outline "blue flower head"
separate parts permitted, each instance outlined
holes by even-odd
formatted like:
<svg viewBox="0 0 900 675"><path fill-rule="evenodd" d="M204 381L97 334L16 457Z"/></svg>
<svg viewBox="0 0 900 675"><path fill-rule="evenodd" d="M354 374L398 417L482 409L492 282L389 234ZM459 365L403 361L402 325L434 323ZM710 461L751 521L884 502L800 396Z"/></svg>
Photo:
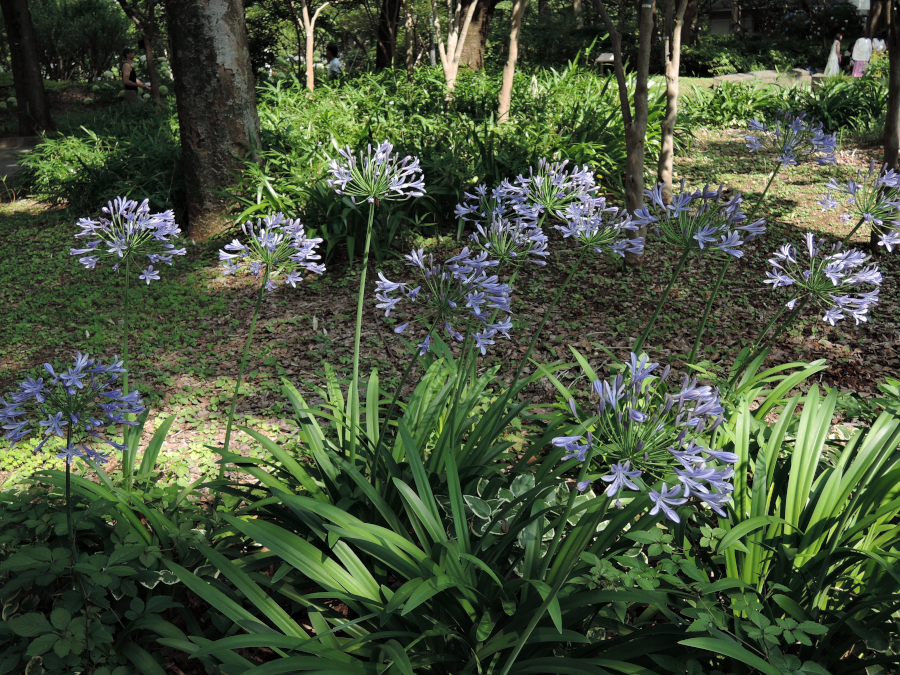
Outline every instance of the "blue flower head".
<svg viewBox="0 0 900 675"><path fill-rule="evenodd" d="M122 393L119 383L120 378L125 372L122 361L115 358L107 364L78 352L73 365L64 371L57 372L51 364L45 364L44 369L49 376L49 380L28 378L6 399L0 399L0 423L5 431L5 437L14 444L36 432L41 440L33 452L37 453L52 436L68 440L60 456L68 461L77 456L99 459L106 457L92 447L97 441L122 450L123 445L105 436L103 430L111 426L137 424L124 417L130 414L140 414L144 410L139 393L135 390L126 395Z"/></svg>
<svg viewBox="0 0 900 675"><path fill-rule="evenodd" d="M256 224L248 221L242 227L245 237L245 243L235 239L219 251L219 259L223 266L223 274L236 274L246 266L249 273L257 277L265 271L267 279L266 290L271 291L275 289L279 280L293 288L303 279L303 272L322 274L325 270L325 266L317 262L322 258L316 250L322 239L306 237L304 228L299 220L288 219L279 213L257 220Z"/></svg>
<svg viewBox="0 0 900 675"><path fill-rule="evenodd" d="M509 338L511 307L511 288L489 272L498 266L498 261L489 259L485 251L475 254L466 246L460 253L447 259L443 264L436 264L431 255L425 255L423 249L415 250L405 256L408 266L414 269L417 279L414 283L389 281L380 271L375 294L376 308L384 310L387 317L403 303L409 303L408 307L415 307L415 316L427 323L443 327L451 341L462 342L467 334L471 336L477 349L484 355L499 334ZM430 335L420 346L421 354L430 349ZM406 321L394 331L401 334L411 322Z"/></svg>
<svg viewBox="0 0 900 675"><path fill-rule="evenodd" d="M797 165L800 160L807 159L822 165L836 163L837 134L825 134L822 124L807 118L805 112L795 115L783 110L772 125L767 125L754 119L748 122L748 127L757 134L746 136L747 148L753 153L770 152L785 167Z"/></svg>
<svg viewBox="0 0 900 675"><path fill-rule="evenodd" d="M369 144L366 155L355 156L349 146L338 151L342 159L331 159L328 170L332 177L326 182L339 195L348 195L355 204L358 197L373 203L376 200L404 200L425 195L425 186L418 158L406 157L399 160L399 154L393 153L393 146L389 141L385 141L373 150Z"/></svg>
<svg viewBox="0 0 900 675"><path fill-rule="evenodd" d="M644 237L629 238L628 233L638 229L625 211L608 205L604 197L595 197L590 194L582 194L568 204L565 209L559 210L555 213L563 222L555 227L562 232L564 238L572 237L579 245L593 249L597 253L608 253L624 257L625 253L642 254L644 249Z"/></svg>
<svg viewBox="0 0 900 675"><path fill-rule="evenodd" d="M82 248L70 248L70 255L80 256L78 261L89 269L94 269L103 258L114 261L113 269L118 270L123 263L146 255L151 265L139 278L149 283L160 278L158 272L153 270L153 264L172 264L172 257L186 254L186 248L177 248L175 242L182 231L175 222L172 210L151 214L148 200L138 203L123 197L118 197L101 209L101 213L97 220L83 218L76 221L81 230L74 237L88 240Z"/></svg>

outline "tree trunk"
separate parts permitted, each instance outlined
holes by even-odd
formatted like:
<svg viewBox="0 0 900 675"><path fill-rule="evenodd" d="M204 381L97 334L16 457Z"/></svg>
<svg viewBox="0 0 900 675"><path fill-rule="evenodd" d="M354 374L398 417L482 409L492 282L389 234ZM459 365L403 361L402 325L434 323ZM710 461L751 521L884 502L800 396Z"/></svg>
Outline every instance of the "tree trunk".
<svg viewBox="0 0 900 675"><path fill-rule="evenodd" d="M889 79L888 102L883 140L884 154L882 162L892 169L898 169L898 154L900 154L900 21L898 21L898 11L893 3L889 3L886 9L887 29L887 44L889 63ZM870 236L870 244L873 250L877 250L878 232L873 225Z"/></svg>
<svg viewBox="0 0 900 675"><path fill-rule="evenodd" d="M471 0L477 3L464 44L460 62L476 72L484 67L484 62L487 40L495 10L499 0ZM470 2L465 2L463 6L463 13L467 13Z"/></svg>
<svg viewBox="0 0 900 675"><path fill-rule="evenodd" d="M502 82L499 97L497 120L498 124L508 121L518 50L518 37L528 0L514 0L511 18L511 27L508 60L504 67L502 75Z"/></svg>
<svg viewBox="0 0 900 675"><path fill-rule="evenodd" d="M408 81L413 81L413 73L417 58L417 39L414 3L409 1L406 6L404 23L404 27L406 38L406 47L405 64L407 72Z"/></svg>
<svg viewBox="0 0 900 675"><path fill-rule="evenodd" d="M682 44L686 46L692 45L696 31L698 18L698 8L699 0L688 0L687 8L685 13L684 24L682 30Z"/></svg>
<svg viewBox="0 0 900 675"><path fill-rule="evenodd" d="M575 29L584 29L584 14L582 0L573 0L573 10L575 21Z"/></svg>
<svg viewBox="0 0 900 675"><path fill-rule="evenodd" d="M396 41L400 14L403 0L382 0L378 21L377 32L376 68L384 68L393 66L397 57Z"/></svg>
<svg viewBox="0 0 900 675"><path fill-rule="evenodd" d="M867 18L866 36L870 39L874 37L878 30L878 27L881 16L883 10L884 0L872 0L870 11Z"/></svg>
<svg viewBox="0 0 900 675"><path fill-rule="evenodd" d="M242 0L165 0L166 14L181 141L187 202L188 234L192 239L201 241L220 233L229 225L229 200L218 193L234 183L233 173L241 173L243 157L250 156L257 160L260 141L260 126L257 112L254 79L249 56L245 18Z"/></svg>
<svg viewBox="0 0 900 675"><path fill-rule="evenodd" d="M676 0L667 0L665 24L664 62L666 82L666 113L661 125L661 146L657 174L658 181L664 184L663 193L665 203L671 204L673 192L674 129L677 119L678 107L681 34L688 0L678 0L678 8L673 22L673 6Z"/></svg>
<svg viewBox="0 0 900 675"><path fill-rule="evenodd" d="M444 74L449 98L455 87L461 56L477 4L470 3L463 14L463 5L457 1L450 17L450 22L446 45L442 37L440 20L433 0L432 5L432 20L442 67Z"/></svg>
<svg viewBox="0 0 900 675"><path fill-rule="evenodd" d="M0 6L5 24L9 45L19 125L19 136L31 136L56 128L51 116L48 100L44 88L38 55L35 35L27 0L0 0Z"/></svg>
<svg viewBox="0 0 900 675"><path fill-rule="evenodd" d="M639 32L639 47L636 71L633 115L629 98L621 42L621 33L611 21L603 0L597 0L597 6L610 37L614 55L614 68L625 130L626 150L625 192L626 210L632 214L643 205L644 144L648 122L648 86L652 23L656 0L643 1L639 8L638 24ZM643 256L626 253L625 260L628 265L639 266L643 264ZM646 237L645 227L629 233L629 237ZM619 28L624 28L624 23L620 23Z"/></svg>
<svg viewBox="0 0 900 675"><path fill-rule="evenodd" d="M739 32L743 34L742 15L742 8L739 0L730 0L731 6L731 14L732 32L735 33Z"/></svg>

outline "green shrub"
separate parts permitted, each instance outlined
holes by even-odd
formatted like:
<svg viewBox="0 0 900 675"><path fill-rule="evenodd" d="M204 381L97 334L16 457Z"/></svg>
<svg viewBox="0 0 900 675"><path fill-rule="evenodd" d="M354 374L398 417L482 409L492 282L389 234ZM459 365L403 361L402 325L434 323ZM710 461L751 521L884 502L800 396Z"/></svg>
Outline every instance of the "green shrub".
<svg viewBox="0 0 900 675"><path fill-rule="evenodd" d="M682 48L681 65L682 74L696 76L713 76L757 70L772 70L785 71L795 67L805 67L827 61L827 53L820 44L800 40L782 39L774 39L754 35L746 36L734 35L708 35L698 38L695 43Z"/></svg>

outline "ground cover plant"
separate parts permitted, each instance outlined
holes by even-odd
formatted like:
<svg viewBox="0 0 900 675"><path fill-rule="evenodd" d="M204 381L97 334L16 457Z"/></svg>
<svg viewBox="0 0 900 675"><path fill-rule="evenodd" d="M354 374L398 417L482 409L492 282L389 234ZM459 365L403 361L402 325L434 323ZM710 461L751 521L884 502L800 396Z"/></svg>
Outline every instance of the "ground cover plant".
<svg viewBox="0 0 900 675"><path fill-rule="evenodd" d="M43 361L72 387L81 370L61 371L73 334L95 354L116 353L127 337L131 385L164 414L123 420L122 454L105 467L73 450L62 467L24 478L29 491L6 493L1 511L16 533L0 541L0 572L4 582L3 667L14 673L88 668L123 673L207 668L219 672L608 672L836 672L894 664L896 471L900 438L900 383L871 374L894 372L897 286L892 174L857 175L869 162L844 154L813 120L780 115L781 134L758 120L740 134L698 132L694 153L677 165L683 183L668 207L653 188L643 211L628 217L594 167L542 156L518 173L467 176L451 227L400 232L401 255L374 248L380 226L429 202L428 164L378 140L321 151L342 228L356 222L355 255L315 258L319 238L288 215L267 213L283 196L273 189L241 233L203 246L173 240L169 217L149 215L128 222L186 250L159 274L140 265L141 281L122 298L123 273L80 260L98 249L125 258L140 238L82 244L72 212L35 214L14 205L5 286L12 302L4 390L23 377L31 395ZM208 448L185 453L192 469L179 475L173 451L179 433ZM18 399L6 399L3 421L15 441ZM621 270L625 251L649 257L645 269ZM37 444L23 441L3 456L29 455ZM50 415L47 431L73 429ZM835 199L846 190L861 197L848 205ZM648 225L647 240L631 238L637 225ZM764 284L768 279L795 292L786 296ZM874 227L877 255L865 250ZM59 222L34 237L48 216ZM845 389L880 397L854 400ZM24 283L22 268L40 270Z"/></svg>

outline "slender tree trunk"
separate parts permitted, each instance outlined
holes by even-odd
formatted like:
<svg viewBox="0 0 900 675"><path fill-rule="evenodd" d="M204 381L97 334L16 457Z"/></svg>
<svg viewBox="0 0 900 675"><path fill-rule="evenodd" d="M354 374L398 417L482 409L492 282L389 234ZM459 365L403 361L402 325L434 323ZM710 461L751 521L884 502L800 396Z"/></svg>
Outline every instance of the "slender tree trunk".
<svg viewBox="0 0 900 675"><path fill-rule="evenodd" d="M406 44L405 65L407 72L408 81L413 81L413 73L417 58L417 40L414 2L411 1L406 4L404 23L404 27L406 38Z"/></svg>
<svg viewBox="0 0 900 675"><path fill-rule="evenodd" d="M611 40L614 54L614 68L625 130L626 149L625 192L626 210L632 214L643 205L644 146L648 121L648 85L652 24L655 0L643 1L639 8L638 24L639 30L639 49L636 67L633 114L629 98L621 42L621 33L610 19L603 0L597 0L597 5ZM626 263L632 266L643 265L643 257L626 253ZM628 235L634 237L646 237L645 227Z"/></svg>
<svg viewBox="0 0 900 675"><path fill-rule="evenodd" d="M573 0L573 10L575 21L575 29L584 29L584 14L582 0Z"/></svg>
<svg viewBox="0 0 900 675"><path fill-rule="evenodd" d="M179 123L187 200L188 234L193 240L204 240L221 232L230 224L229 213L230 200L221 195L221 191L233 185L235 173L240 173L244 157L258 158L260 131L253 74L249 56L244 10L242 0L165 0L166 15Z"/></svg>
<svg viewBox="0 0 900 675"><path fill-rule="evenodd" d="M435 2L432 1L432 13L433 27L449 97L455 87L460 61L473 16L477 7L477 3L470 3L463 14L463 5L457 2L450 17L450 24L446 44L442 37L440 20L437 11Z"/></svg>
<svg viewBox="0 0 900 675"><path fill-rule="evenodd" d="M672 203L673 187L674 133L677 118L679 89L681 34L688 0L678 0L678 6L674 21L672 16L675 0L667 0L665 26L664 61L666 84L666 113L661 125L661 146L657 174L658 181L665 184L663 191L666 204Z"/></svg>
<svg viewBox="0 0 900 675"><path fill-rule="evenodd" d="M508 59L504 67L502 75L502 82L499 97L497 120L498 124L508 121L518 50L518 39L521 26L528 0L514 0L511 18L511 26Z"/></svg>
<svg viewBox="0 0 900 675"><path fill-rule="evenodd" d="M5 24L9 45L19 125L19 136L30 136L54 129L55 124L51 116L48 100L44 89L32 19L28 7L27 0L0 0L0 6Z"/></svg>
<svg viewBox="0 0 900 675"><path fill-rule="evenodd" d="M391 67L396 62L396 40L400 14L403 0L382 0L377 27L377 37L376 68L382 68Z"/></svg>
<svg viewBox="0 0 900 675"><path fill-rule="evenodd" d="M866 36L870 39L874 37L878 30L879 21L883 10L884 0L872 0L870 9L867 20Z"/></svg>

